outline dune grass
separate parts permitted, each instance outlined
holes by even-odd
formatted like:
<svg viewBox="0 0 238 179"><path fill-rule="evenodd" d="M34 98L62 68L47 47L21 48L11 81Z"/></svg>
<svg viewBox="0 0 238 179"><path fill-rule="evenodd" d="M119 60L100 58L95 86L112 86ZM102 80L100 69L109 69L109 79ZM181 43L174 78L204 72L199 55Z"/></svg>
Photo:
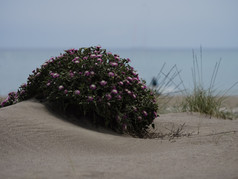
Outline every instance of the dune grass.
<svg viewBox="0 0 238 179"><path fill-rule="evenodd" d="M186 92L185 98L183 102L182 103L182 111L187 112L197 112L208 115L211 119L212 115L214 117L226 119L233 119L234 115L225 108L224 103L226 99L227 94L231 88L235 86L238 83L235 83L232 87L227 90L223 92L221 91L217 91L215 88L215 84L217 76L221 62L221 59L215 64L212 75L210 81L209 87L205 89L205 86L203 82L203 67L202 52L202 48L200 48L200 61L198 60L197 55L196 55L193 50L193 66L192 70L193 84L194 86L192 92Z"/></svg>
<svg viewBox="0 0 238 179"><path fill-rule="evenodd" d="M226 119L233 119L238 117L228 109L225 104L229 90L233 88L238 82L234 83L234 85L225 91L220 91L216 90L215 85L216 80L219 69L221 63L221 59L215 64L210 81L209 87L206 89L203 80L203 63L202 48L200 48L200 55L199 59L193 50L193 65L192 69L193 85L193 89L191 90L187 89L184 85L183 81L180 75L180 72L175 64L166 74L164 71L165 63L159 73L157 77L154 77L151 83L152 88L154 88L157 93L157 98L159 109L160 114L164 113L175 112L198 112L202 114L208 115L210 117L214 117ZM171 91L166 91L166 89L171 89ZM180 98L177 96L180 95Z"/></svg>
<svg viewBox="0 0 238 179"><path fill-rule="evenodd" d="M225 98L226 97L222 96L215 95L208 90L205 89L201 87L198 87L194 89L192 93L187 95L184 100L182 104L182 111L195 112L197 112L205 114L210 116L211 117L213 116L218 117L227 118L225 114L221 111L220 110L225 99Z"/></svg>

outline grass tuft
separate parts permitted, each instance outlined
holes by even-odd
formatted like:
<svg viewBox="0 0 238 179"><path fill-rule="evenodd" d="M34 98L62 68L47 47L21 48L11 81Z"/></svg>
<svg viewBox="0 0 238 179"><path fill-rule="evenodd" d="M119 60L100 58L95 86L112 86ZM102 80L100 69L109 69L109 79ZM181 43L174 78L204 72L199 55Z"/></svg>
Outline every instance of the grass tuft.
<svg viewBox="0 0 238 179"><path fill-rule="evenodd" d="M222 110L223 107L224 109L224 102L226 99L226 95L231 88L235 86L237 82L230 88L224 92L217 92L215 89L215 83L221 62L221 59L215 64L209 86L207 89L204 87L203 80L203 70L202 63L203 65L202 54L202 48L200 48L200 64L196 55L193 51L193 66L192 71L193 81L194 87L191 93L187 92L185 99L182 103L182 111L185 112L197 112L208 115L209 115L211 119L212 115L214 117L226 119L232 119L236 117L231 113L233 112L229 112L226 110Z"/></svg>
<svg viewBox="0 0 238 179"><path fill-rule="evenodd" d="M227 99L228 93L234 86L238 84L238 81L226 91L217 91L215 87L216 85L216 80L220 65L221 65L221 59L215 64L210 81L206 89L203 80L203 58L202 49L200 46L200 53L199 58L193 50L193 65L192 69L193 85L194 85L192 90L188 90L184 85L183 81L180 75L181 71L182 70L178 70L177 65L175 65L166 72L165 68L166 64L164 63L157 76L153 78L150 84L150 88L151 88L156 92L157 96L158 109L158 113L161 114L173 112L197 112L208 115L210 118L214 117L226 119L233 119L238 117L238 115L234 113L226 107L225 102Z"/></svg>
<svg viewBox="0 0 238 179"><path fill-rule="evenodd" d="M221 111L220 110L225 99L225 97L223 96L214 95L212 92L201 87L198 87L194 89L193 93L186 96L184 101L182 104L182 111L195 112L197 112L205 114L210 116L210 117L214 116L215 117L227 118L225 114Z"/></svg>

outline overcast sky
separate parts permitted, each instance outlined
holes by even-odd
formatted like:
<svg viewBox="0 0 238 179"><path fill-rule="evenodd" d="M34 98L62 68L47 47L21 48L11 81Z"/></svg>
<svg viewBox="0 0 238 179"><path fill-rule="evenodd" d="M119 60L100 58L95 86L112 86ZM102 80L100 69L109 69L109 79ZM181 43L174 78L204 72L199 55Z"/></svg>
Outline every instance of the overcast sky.
<svg viewBox="0 0 238 179"><path fill-rule="evenodd" d="M204 47L229 48L238 48L238 0L0 0L0 48L69 48L73 47L78 48L84 46L98 45L99 44L105 48L153 48L164 47L195 48L201 45Z"/></svg>

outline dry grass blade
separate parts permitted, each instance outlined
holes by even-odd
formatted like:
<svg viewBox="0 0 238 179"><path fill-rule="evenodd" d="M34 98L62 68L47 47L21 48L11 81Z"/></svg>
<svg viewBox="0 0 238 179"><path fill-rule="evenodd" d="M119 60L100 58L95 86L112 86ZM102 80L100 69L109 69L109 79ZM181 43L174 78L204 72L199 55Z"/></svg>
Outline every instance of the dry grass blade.
<svg viewBox="0 0 238 179"><path fill-rule="evenodd" d="M176 127L174 123L171 125L173 126L167 127L164 126L164 128L169 132L163 132L159 131L156 129L155 129L148 131L148 132L144 137L144 138L153 139L168 139L170 141L176 138L183 137L185 136L188 137L192 135L192 133L185 132L185 125L186 127L185 123L181 124L180 125Z"/></svg>
<svg viewBox="0 0 238 179"><path fill-rule="evenodd" d="M172 98L176 95L186 90L185 89L183 82L183 81L180 75L181 71L182 70L178 70L177 65L172 66L168 71L169 72L165 72L166 63L164 63L157 76L153 78L150 84L150 87L155 91L157 95L157 99L159 107L159 113L164 113L171 112L171 106L169 106L169 104ZM176 108L175 106L174 110Z"/></svg>

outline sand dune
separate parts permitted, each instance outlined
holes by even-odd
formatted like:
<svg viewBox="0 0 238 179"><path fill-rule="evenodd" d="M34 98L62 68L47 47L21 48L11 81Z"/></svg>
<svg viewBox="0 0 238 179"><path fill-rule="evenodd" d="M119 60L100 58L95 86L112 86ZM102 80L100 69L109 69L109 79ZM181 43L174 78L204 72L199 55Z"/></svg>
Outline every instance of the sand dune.
<svg viewBox="0 0 238 179"><path fill-rule="evenodd" d="M157 132L167 133L171 130L185 123L184 134L191 134L191 136L172 139L141 139L118 135L103 129L95 129L83 123L81 126L67 121L67 117L62 117L51 112L42 104L34 100L30 100L0 109L0 178L111 178L222 178L238 178L238 120L229 121L231 120L210 119L204 116L197 114L178 113L170 114L166 114L156 119Z"/></svg>

